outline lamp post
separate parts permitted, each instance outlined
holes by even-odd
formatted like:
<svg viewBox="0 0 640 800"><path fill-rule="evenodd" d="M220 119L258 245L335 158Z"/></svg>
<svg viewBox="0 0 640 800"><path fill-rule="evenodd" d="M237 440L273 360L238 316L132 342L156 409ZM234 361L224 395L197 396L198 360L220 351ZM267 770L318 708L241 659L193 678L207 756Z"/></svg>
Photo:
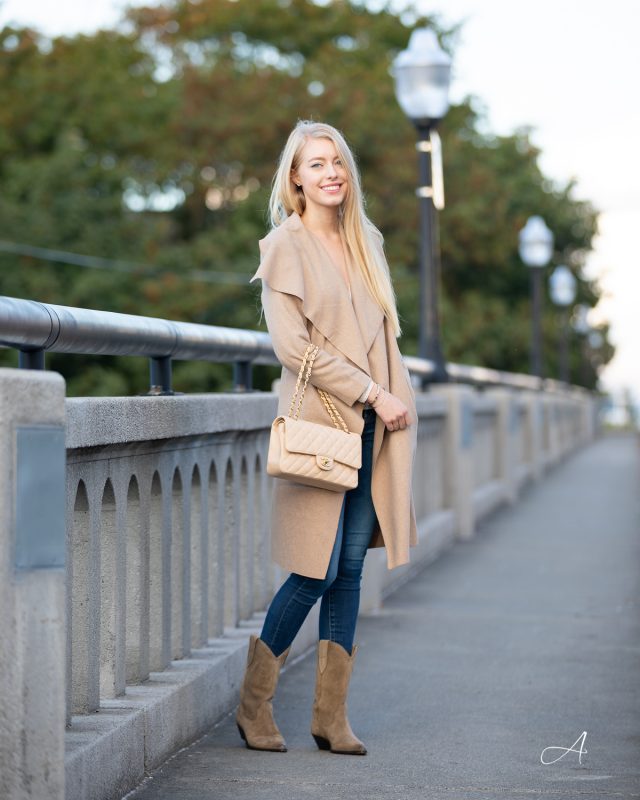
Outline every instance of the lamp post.
<svg viewBox="0 0 640 800"><path fill-rule="evenodd" d="M519 233L519 250L520 256L525 265L531 269L532 313L531 373L535 376L542 378L542 343L541 320L542 292L542 268L550 262L553 251L553 234L547 227L542 218L538 216L531 216L527 221L525 225Z"/></svg>
<svg viewBox="0 0 640 800"><path fill-rule="evenodd" d="M560 380L570 383L569 364L569 337L567 308L575 302L576 292L576 279L568 267L564 265L559 265L554 270L549 279L550 295L554 304L561 307L560 334Z"/></svg>
<svg viewBox="0 0 640 800"><path fill-rule="evenodd" d="M419 183L416 194L419 199L420 227L420 279L419 356L434 362L434 374L428 379L432 382L444 382L448 379L441 341L439 317L440 254L437 210L444 209L444 194L440 137L434 128L449 110L448 95L452 60L439 46L435 33L427 28L413 30L407 49L398 54L393 64L396 95L399 105L417 129L418 139L416 146L419 164Z"/></svg>
<svg viewBox="0 0 640 800"><path fill-rule="evenodd" d="M586 344L588 335L591 329L588 319L590 308L584 304L580 304L575 307L572 322L573 328L580 337L580 365L579 384L586 387L587 383L587 361Z"/></svg>

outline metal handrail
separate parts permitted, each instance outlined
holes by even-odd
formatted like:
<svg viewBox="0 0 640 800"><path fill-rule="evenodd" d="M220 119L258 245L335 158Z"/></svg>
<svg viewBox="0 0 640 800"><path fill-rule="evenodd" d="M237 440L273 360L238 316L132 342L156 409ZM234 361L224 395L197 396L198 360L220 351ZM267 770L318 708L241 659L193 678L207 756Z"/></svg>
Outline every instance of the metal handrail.
<svg viewBox="0 0 640 800"><path fill-rule="evenodd" d="M247 365L252 363L277 364L268 334L255 331L164 320L157 318L63 306L16 298L0 297L0 343L20 350L19 366L26 368L44 368L44 351L91 355L144 356L151 358L151 391L155 394L171 393L171 360L202 360L216 362L234 362L236 366L235 384L237 388L250 388Z"/></svg>
<svg viewBox="0 0 640 800"><path fill-rule="evenodd" d="M143 356L151 359L151 394L171 394L171 361L176 360L202 360L214 362L233 362L235 366L234 382L236 390L249 390L251 386L251 364L278 364L269 335L263 332L217 326L171 321L164 319L57 305L22 299L0 296L0 344L20 350L19 365L23 368L44 368L45 351L89 355ZM566 391L569 386L557 381L479 367L447 363L447 370L451 380L481 386L498 386L534 390ZM403 356L410 373L426 383L433 374L435 366L431 361L412 356Z"/></svg>
<svg viewBox="0 0 640 800"><path fill-rule="evenodd" d="M567 384L557 380L548 378L543 379L527 374L508 372L485 367L460 364L452 362L446 362L446 371L451 382L468 384L480 387L499 386L523 390L537 391L542 389L553 392L565 392L569 389L576 391L587 391L583 387ZM431 361L412 356L403 356L403 360L411 373L428 380L435 370L435 364Z"/></svg>

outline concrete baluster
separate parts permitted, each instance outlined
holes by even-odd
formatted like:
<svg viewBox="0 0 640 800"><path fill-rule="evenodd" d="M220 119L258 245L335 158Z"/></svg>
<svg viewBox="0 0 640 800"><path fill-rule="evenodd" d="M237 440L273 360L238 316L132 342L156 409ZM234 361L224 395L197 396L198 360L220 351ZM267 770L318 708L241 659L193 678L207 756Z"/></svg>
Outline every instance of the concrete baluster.
<svg viewBox="0 0 640 800"><path fill-rule="evenodd" d="M99 543L100 541L100 697L111 698L117 696L116 679L116 616L117 594L117 539L116 498L111 480L107 480L104 489L101 504Z"/></svg>
<svg viewBox="0 0 640 800"><path fill-rule="evenodd" d="M184 499L181 475L179 469L175 469L172 481L170 527L170 584L168 598L171 636L170 659L182 658L183 587L184 585L183 534L182 520Z"/></svg>
<svg viewBox="0 0 640 800"><path fill-rule="evenodd" d="M543 418L542 399L538 392L526 392L524 402L526 410L526 418L528 449L527 456L530 467L530 477L537 482L542 476L544 465L543 442Z"/></svg>
<svg viewBox="0 0 640 800"><path fill-rule="evenodd" d="M238 618L245 620L251 617L253 610L253 591L254 569L253 554L254 532L254 510L253 497L255 490L254 473L248 469L247 456L243 454L241 461L240 480L236 490L240 493L239 502L239 515L237 532L239 552L238 558L239 568L239 603Z"/></svg>
<svg viewBox="0 0 640 800"><path fill-rule="evenodd" d="M225 589L225 544L224 540L225 520L225 500L226 486L225 473L221 465L212 462L210 470L208 498L209 506L208 513L209 559L208 596L208 634L210 639L221 635L223 631L223 624Z"/></svg>
<svg viewBox="0 0 640 800"><path fill-rule="evenodd" d="M163 610L163 598L164 540L164 522L165 516L163 507L165 494L159 472L155 471L152 478L150 490L149 550L149 671L163 670L169 659L165 656L164 639Z"/></svg>
<svg viewBox="0 0 640 800"><path fill-rule="evenodd" d="M100 541L103 482L99 473L87 477L87 497L88 511L84 513L81 505L79 518L74 520L71 532L71 555L73 562L73 580L70 584L72 613L71 622L72 648L72 713L86 713L98 710L100 695L100 642L101 634L100 611Z"/></svg>
<svg viewBox="0 0 640 800"><path fill-rule="evenodd" d="M267 596L269 554L268 547L269 508L265 498L265 485L263 462L259 450L255 455L253 461L253 493L251 498L253 513L253 529L254 533L253 548L253 610L263 610L271 598ZM260 446L260 439L256 444Z"/></svg>
<svg viewBox="0 0 640 800"><path fill-rule="evenodd" d="M127 491L125 533L126 563L126 633L125 656L126 682L131 683L138 683L148 677L142 662L148 661L148 627L148 592L144 590L148 585L148 503L143 507L136 477L132 475ZM142 654L146 648L146 659Z"/></svg>
<svg viewBox="0 0 640 800"><path fill-rule="evenodd" d="M518 486L517 455L519 428L519 411L516 398L513 392L505 389L494 389L487 392L487 395L493 399L497 406L496 431L497 465L497 477L504 486L504 498L507 503L513 504L517 498Z"/></svg>
<svg viewBox="0 0 640 800"><path fill-rule="evenodd" d="M206 564L206 539L204 535L203 516L206 512L206 507L203 503L202 490L199 465L195 465L191 479L190 548L190 613L191 647L197 648L206 643L206 621L205 617L206 601L206 593L205 588L207 575Z"/></svg>
<svg viewBox="0 0 640 800"><path fill-rule="evenodd" d="M238 608L239 549L237 526L239 521L239 504L236 489L236 473L235 466L229 457L225 473L224 490L224 526L223 530L224 552L224 605L223 622L225 627L235 627L239 621Z"/></svg>

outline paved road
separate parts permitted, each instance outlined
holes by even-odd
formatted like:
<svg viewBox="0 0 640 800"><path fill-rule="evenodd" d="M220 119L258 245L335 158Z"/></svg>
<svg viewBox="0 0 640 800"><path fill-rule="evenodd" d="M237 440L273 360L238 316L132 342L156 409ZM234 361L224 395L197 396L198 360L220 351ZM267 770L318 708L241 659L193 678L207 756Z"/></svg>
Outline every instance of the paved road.
<svg viewBox="0 0 640 800"><path fill-rule="evenodd" d="M245 750L230 715L201 740L171 759L128 798L138 800L298 800L328 798L355 800L515 800L532 797L566 800L608 800L640 797L640 474L637 441L622 435L603 438L558 466L540 484L527 488L515 509L503 509L484 522L471 542L460 542L389 599L381 613L360 619L356 639L360 646L349 699L351 724L370 749L367 757L341 756L319 751L308 733L314 674L314 658L302 658L283 674L276 699L276 716L290 748L284 755ZM584 754L569 752L554 764L541 764L544 747L571 747L585 730ZM549 762L563 753L552 749L544 754Z"/></svg>

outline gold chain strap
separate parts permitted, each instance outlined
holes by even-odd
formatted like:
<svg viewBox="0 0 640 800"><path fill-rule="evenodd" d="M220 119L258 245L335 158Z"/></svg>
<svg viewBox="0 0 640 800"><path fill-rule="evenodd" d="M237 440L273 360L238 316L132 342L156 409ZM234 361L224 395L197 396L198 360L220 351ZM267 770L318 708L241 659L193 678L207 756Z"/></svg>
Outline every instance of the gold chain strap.
<svg viewBox="0 0 640 800"><path fill-rule="evenodd" d="M336 428L342 427L345 433L349 433L349 429L340 413L333 402L330 396L322 390L318 389L318 392Z"/></svg>
<svg viewBox="0 0 640 800"><path fill-rule="evenodd" d="M294 391L292 397L290 405L288 414L290 417L293 416L293 410L300 383L304 370L306 363L307 358L310 352L314 346L310 343L304 354L302 359L302 363L300 367ZM295 417L293 418L297 418L297 411Z"/></svg>
<svg viewBox="0 0 640 800"><path fill-rule="evenodd" d="M298 418L314 361L319 349L317 345L309 344L303 356L302 361L297 378L288 413L289 417ZM335 427L338 429L343 428L344 432L349 433L349 429L330 396L323 390L317 389L319 395ZM296 403L296 398L298 394L301 380L305 370L305 365L307 368L303 385Z"/></svg>
<svg viewBox="0 0 640 800"><path fill-rule="evenodd" d="M319 348L317 346L313 347L310 353L304 383L298 399L297 407L295 413L294 418L297 419L300 412L305 392L311 372L314 359L317 354Z"/></svg>

